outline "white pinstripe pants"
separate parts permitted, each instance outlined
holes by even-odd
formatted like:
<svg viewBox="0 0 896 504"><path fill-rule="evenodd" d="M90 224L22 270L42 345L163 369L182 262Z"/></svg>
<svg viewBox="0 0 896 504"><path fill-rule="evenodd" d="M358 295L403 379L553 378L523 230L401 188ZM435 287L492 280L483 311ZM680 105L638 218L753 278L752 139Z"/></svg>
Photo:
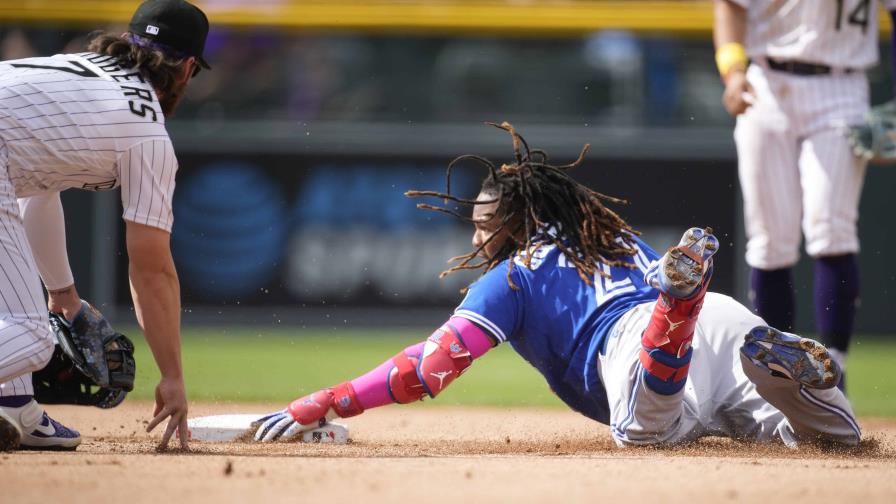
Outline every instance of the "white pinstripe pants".
<svg viewBox="0 0 896 504"><path fill-rule="evenodd" d="M850 444L858 443L860 432L849 402L839 389L809 390L786 378L774 377L749 362L742 362L739 351L745 336L754 326L764 325L764 321L729 296L708 292L697 323L693 344L693 356L684 390L672 395L661 395L649 389L641 378L642 370L638 356L641 346L641 335L650 321L654 303L641 304L624 315L611 332L605 354L600 357L599 371L606 390L611 412L611 433L619 446L689 442L707 435L723 436L765 443L777 439L789 445L797 444L800 439L822 438Z"/></svg>
<svg viewBox="0 0 896 504"><path fill-rule="evenodd" d="M857 230L858 207L866 166L865 162L852 154L844 133L845 126L862 122L868 109L869 94L866 76L862 73L816 76L799 76L770 70L758 64L751 64L746 75L756 94L756 103L738 118L734 135L737 147L739 174L744 201L744 215L748 240L746 260L751 267L769 270L789 267L798 262L801 226L806 239L806 252L813 257L858 253L859 245Z"/></svg>
<svg viewBox="0 0 896 504"><path fill-rule="evenodd" d="M54 341L49 332L47 311L39 276L24 229L13 186L9 179L7 167L7 151L5 143L0 138L0 396L21 395L34 395L30 373L40 369L47 363L54 349Z"/></svg>

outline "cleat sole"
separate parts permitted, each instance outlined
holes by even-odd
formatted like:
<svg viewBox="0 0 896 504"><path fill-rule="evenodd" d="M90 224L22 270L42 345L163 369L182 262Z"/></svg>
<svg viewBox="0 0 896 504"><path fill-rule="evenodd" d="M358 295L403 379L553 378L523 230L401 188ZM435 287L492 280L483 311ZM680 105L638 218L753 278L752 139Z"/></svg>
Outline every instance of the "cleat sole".
<svg viewBox="0 0 896 504"><path fill-rule="evenodd" d="M758 366L765 367L770 374L786 377L807 387L817 389L833 388L839 382L842 372L825 347L816 341L787 334L772 328L758 327L746 335L744 344L740 352Z"/></svg>
<svg viewBox="0 0 896 504"><path fill-rule="evenodd" d="M16 426L11 421L7 420L4 416L0 415L0 452L13 451L19 448L21 436Z"/></svg>

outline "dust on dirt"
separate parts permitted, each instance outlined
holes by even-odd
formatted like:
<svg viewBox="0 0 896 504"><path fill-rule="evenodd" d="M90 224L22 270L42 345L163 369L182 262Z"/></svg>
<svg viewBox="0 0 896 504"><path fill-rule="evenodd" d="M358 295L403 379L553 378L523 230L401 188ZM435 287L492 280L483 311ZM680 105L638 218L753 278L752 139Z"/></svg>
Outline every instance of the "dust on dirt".
<svg viewBox="0 0 896 504"><path fill-rule="evenodd" d="M128 502L182 502L403 502L409 499L426 502L583 502L656 499L674 502L769 501L862 499L862 503L896 502L896 420L863 420L866 439L858 449L833 450L815 446L792 450L776 444L758 445L711 437L685 447L618 449L605 427L572 412L552 409L468 408L422 405L382 408L345 421L351 429L352 443L344 445L225 443L192 443L189 453L174 449L159 454L155 449L159 433L146 434L144 430L152 408L149 403L129 402L112 411L73 407L52 407L49 412L63 423L80 430L85 440L77 452L20 452L0 454L0 499L4 502L102 502L123 491ZM264 413L280 409L281 405L194 404L191 416L231 413Z"/></svg>

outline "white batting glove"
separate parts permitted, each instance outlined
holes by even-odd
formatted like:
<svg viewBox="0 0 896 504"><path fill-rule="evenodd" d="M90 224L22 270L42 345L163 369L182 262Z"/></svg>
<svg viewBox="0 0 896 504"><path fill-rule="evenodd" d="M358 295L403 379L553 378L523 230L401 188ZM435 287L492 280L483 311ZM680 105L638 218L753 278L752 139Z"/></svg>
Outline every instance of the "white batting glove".
<svg viewBox="0 0 896 504"><path fill-rule="evenodd" d="M306 425L299 424L293 417L287 408L282 411L270 414L264 417L259 420L260 424L254 436L254 440L262 442L285 441L291 439L305 431L316 428L327 422L324 418L319 421Z"/></svg>

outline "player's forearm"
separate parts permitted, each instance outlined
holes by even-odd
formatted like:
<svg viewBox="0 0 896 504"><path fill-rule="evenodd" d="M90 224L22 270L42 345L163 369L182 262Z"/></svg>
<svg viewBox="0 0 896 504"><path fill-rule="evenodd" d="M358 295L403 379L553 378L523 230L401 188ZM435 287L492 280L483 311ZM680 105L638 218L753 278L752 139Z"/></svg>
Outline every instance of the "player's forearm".
<svg viewBox="0 0 896 504"><path fill-rule="evenodd" d="M714 27L713 32L715 47L718 49L729 43L736 43L744 45L746 36L746 24L747 14L744 8L727 0L716 0L714 4Z"/></svg>
<svg viewBox="0 0 896 504"><path fill-rule="evenodd" d="M402 396L401 391L393 391L392 387L396 384L396 375L398 371L395 359L403 354L418 366L427 341L423 341L407 347L397 356L387 360L369 372L350 381L359 404L364 410L398 402L407 402L396 399ZM478 359L493 347L493 342L481 329L465 319L456 317L448 320L452 327L457 330L465 347L469 350L471 360ZM418 395L422 397L423 392L422 385Z"/></svg>
<svg viewBox="0 0 896 504"><path fill-rule="evenodd" d="M182 378L180 333L180 297L179 282L173 264L168 268L160 270L142 270L132 263L129 268L131 288L136 314L162 376L168 378Z"/></svg>
<svg viewBox="0 0 896 504"><path fill-rule="evenodd" d="M750 90L745 78L745 74L748 63L748 59L744 45L746 26L746 9L728 0L716 0L714 18L714 40L716 49L715 58L720 77L727 87L723 97L723 102L727 111L733 115L738 115L744 111L748 105L743 99L744 93L749 93Z"/></svg>
<svg viewBox="0 0 896 504"><path fill-rule="evenodd" d="M180 292L178 279L170 249L170 234L164 230L126 220L126 237L129 260L129 275L133 300L137 317L163 377L181 379L182 373L180 347Z"/></svg>

